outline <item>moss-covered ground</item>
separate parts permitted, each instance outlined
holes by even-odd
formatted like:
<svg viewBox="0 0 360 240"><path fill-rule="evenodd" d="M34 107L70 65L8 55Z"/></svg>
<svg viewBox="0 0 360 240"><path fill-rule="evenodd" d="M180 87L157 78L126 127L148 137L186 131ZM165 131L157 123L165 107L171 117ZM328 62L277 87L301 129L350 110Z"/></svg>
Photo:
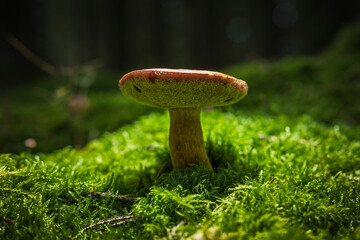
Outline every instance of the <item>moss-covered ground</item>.
<svg viewBox="0 0 360 240"><path fill-rule="evenodd" d="M349 50L348 44L352 31L343 33L347 37L336 41L328 51L320 56L295 58L272 62L255 62L231 67L223 71L248 81L249 95L242 101L232 107L217 109L207 109L201 113L207 152L215 168L214 172L195 166L185 170L172 170L168 150L168 139L169 117L166 111L149 112L149 108L140 106L124 99L119 92L110 90L106 83L104 88L101 81L92 87L98 91L88 92L93 106L83 117L89 125L81 131L89 133L92 128L110 130L125 124L115 132L103 134L80 149L68 147L46 153L32 153L28 151L16 154L10 153L0 155L0 239L229 239L360 239L360 172L359 81L360 77L359 56L354 48ZM64 132L67 112L52 101L45 105L39 96L32 99L39 104L31 105L25 92L7 104L20 110L15 114L12 109L6 109L13 121L7 125L13 126L25 116L46 129L37 140L50 141L49 131L56 134ZM83 230L91 225L111 218L129 215L130 219L104 224ZM33 113L34 109L38 111L39 118Z"/></svg>

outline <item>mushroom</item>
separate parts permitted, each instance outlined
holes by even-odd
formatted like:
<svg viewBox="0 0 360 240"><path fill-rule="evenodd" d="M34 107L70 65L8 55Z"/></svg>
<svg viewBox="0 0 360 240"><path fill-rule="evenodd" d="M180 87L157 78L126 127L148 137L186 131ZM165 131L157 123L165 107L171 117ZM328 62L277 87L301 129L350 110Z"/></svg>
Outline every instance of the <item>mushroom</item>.
<svg viewBox="0 0 360 240"><path fill-rule="evenodd" d="M168 109L170 114L170 126L169 143L171 160L174 169L184 168L188 167L192 164L201 165L212 170L212 166L207 155L204 145L203 135L200 120L200 109L206 107L230 105L240 100L247 94L248 88L246 82L225 74L217 72L200 70L174 69L155 68L133 71L128 73L121 78L119 82L119 86L124 95L138 102L155 107Z"/></svg>

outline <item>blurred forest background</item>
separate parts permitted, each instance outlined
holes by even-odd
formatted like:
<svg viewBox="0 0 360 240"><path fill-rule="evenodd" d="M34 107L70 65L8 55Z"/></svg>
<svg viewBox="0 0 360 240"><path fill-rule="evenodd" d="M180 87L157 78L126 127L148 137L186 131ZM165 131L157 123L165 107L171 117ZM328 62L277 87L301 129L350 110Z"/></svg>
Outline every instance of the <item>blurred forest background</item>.
<svg viewBox="0 0 360 240"><path fill-rule="evenodd" d="M12 34L39 57L55 66L70 66L79 65L99 58L107 68L125 71L156 66L176 68L220 69L228 65L253 59L276 58L291 55L319 53L329 44L339 30L347 24L360 17L360 1L346 1L274 0L255 0L251 1L229 0L120 0L57 1L34 0L30 1L4 1L2 11L5 30L1 42L1 56L2 86L36 79L36 75L44 74L32 65L5 41L6 34Z"/></svg>
<svg viewBox="0 0 360 240"><path fill-rule="evenodd" d="M80 147L107 131L114 130L137 119L142 115L156 110L133 102L123 97L117 87L118 81L124 73L137 69L157 67L203 69L222 71L248 81L250 94L234 108L273 114L286 114L292 116L306 114L326 124L342 122L357 125L360 121L359 84L360 26L357 22L360 18L360 1L260 0L107 0L69 1L24 0L20 1L5 1L2 5L2 32L0 42L1 97L0 126L0 152L49 151L69 145Z"/></svg>

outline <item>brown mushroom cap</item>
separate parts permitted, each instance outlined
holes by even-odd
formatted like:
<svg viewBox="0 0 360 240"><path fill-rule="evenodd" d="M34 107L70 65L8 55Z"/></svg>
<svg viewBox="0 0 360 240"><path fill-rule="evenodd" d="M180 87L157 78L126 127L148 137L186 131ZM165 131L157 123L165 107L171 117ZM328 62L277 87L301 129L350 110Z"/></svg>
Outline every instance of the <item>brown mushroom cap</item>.
<svg viewBox="0 0 360 240"><path fill-rule="evenodd" d="M170 69L156 68L154 69L148 69L133 71L122 77L119 82L119 86L124 95L136 101L144 104L161 108L176 108L199 107L222 106L232 104L240 100L247 94L248 88L246 82L225 74L217 72L198 70L176 69Z"/></svg>

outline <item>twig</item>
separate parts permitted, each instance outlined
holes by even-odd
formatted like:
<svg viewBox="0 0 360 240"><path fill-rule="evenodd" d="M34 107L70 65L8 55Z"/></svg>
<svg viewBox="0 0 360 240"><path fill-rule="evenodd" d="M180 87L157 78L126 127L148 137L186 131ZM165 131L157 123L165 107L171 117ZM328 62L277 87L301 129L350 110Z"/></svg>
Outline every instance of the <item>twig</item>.
<svg viewBox="0 0 360 240"><path fill-rule="evenodd" d="M170 231L171 236L175 236L175 235L179 228L185 224L185 220L183 220L179 222L176 226L172 228L171 233Z"/></svg>
<svg viewBox="0 0 360 240"><path fill-rule="evenodd" d="M7 37L8 42L26 58L31 62L37 66L44 71L52 75L55 75L57 71L56 72L56 67L46 62L39 57L30 50L20 41L13 35L11 34L10 33Z"/></svg>
<svg viewBox="0 0 360 240"><path fill-rule="evenodd" d="M31 62L42 70L52 75L60 74L61 75L70 77L76 75L80 70L86 72L90 72L99 69L102 65L101 59L96 59L78 66L68 67L56 67L43 60L28 48L18 39L12 34L8 34L7 39L8 42L26 58Z"/></svg>
<svg viewBox="0 0 360 240"><path fill-rule="evenodd" d="M271 184L279 177L275 177L269 182Z"/></svg>
<svg viewBox="0 0 360 240"><path fill-rule="evenodd" d="M124 216L110 218L106 219L94 224L88 226L82 229L81 232L82 233L97 226L107 224L105 223L118 222L109 226L112 227L117 227L127 222L132 222L133 220L133 216L122 215ZM101 229L98 231L105 231L105 229Z"/></svg>
<svg viewBox="0 0 360 240"><path fill-rule="evenodd" d="M132 217L131 219L126 220L115 223L109 226L110 227L118 227L128 222L132 222L134 221ZM107 229L103 228L98 230L101 232L103 232Z"/></svg>
<svg viewBox="0 0 360 240"><path fill-rule="evenodd" d="M0 220L1 220L7 223L8 224L14 224L14 220L13 220L9 218L4 217L0 218Z"/></svg>
<svg viewBox="0 0 360 240"><path fill-rule="evenodd" d="M165 166L166 168L167 162L164 162L160 168L156 176L156 179L158 179L164 170Z"/></svg>
<svg viewBox="0 0 360 240"><path fill-rule="evenodd" d="M114 198L120 201L125 202L134 202L136 198L133 196L129 196L117 195L105 192L101 193L102 192L91 192L86 196L96 198L109 197Z"/></svg>

